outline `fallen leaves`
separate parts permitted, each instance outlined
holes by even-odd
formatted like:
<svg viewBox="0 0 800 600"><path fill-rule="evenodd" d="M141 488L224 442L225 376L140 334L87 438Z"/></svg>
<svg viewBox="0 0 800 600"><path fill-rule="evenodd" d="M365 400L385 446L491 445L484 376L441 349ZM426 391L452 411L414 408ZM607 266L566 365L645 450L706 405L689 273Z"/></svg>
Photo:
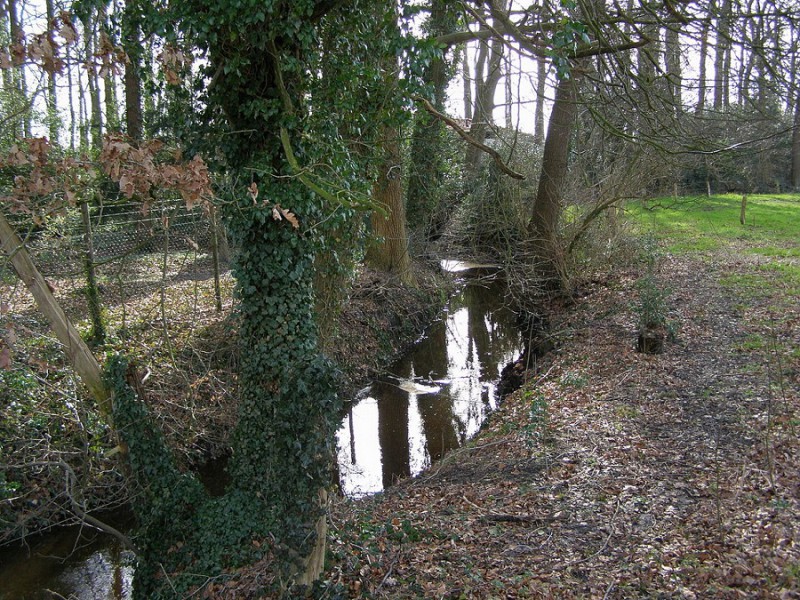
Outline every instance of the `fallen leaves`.
<svg viewBox="0 0 800 600"><path fill-rule="evenodd" d="M796 391L785 388L778 402L774 382L752 366L752 356L729 352L745 325L730 307L740 300L719 287L714 270L675 257L666 276L682 302L674 308L682 331L661 357L647 357L634 352L635 315L630 312L628 296L611 288L630 289L634 275L620 273L612 286L597 287L554 325L554 330L568 331L535 391L546 399L547 434L534 436L526 427L531 401L524 389L511 397L489 421L472 446L454 452L417 479L406 481L373 499L339 502L332 511L339 534L331 549L351 549L337 566L340 578L358 577L357 594L372 597L626 598L631 597L796 597L800 588L800 537L796 526L800 513L800 443L792 431L800 410ZM407 522L420 534L418 540L393 540L379 524ZM372 578L350 569L365 563L382 566ZM797 356L783 352L784 373L797 368ZM797 338L796 326L775 328L786 339ZM380 583L387 575L398 583L390 588ZM793 323L795 315L787 314L783 323ZM348 537L346 532L375 532ZM598 323L594 314L610 315Z"/></svg>

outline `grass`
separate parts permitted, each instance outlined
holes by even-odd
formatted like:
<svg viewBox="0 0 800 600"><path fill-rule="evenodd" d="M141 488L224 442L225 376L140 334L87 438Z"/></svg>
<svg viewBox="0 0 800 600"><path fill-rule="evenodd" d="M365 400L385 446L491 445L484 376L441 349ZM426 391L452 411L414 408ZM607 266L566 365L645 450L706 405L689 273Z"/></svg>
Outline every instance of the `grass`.
<svg viewBox="0 0 800 600"><path fill-rule="evenodd" d="M630 204L626 211L643 230L649 230L668 243L667 249L671 252L700 252L717 250L726 247L746 245L745 252L770 257L791 258L800 256L800 194L754 194L748 196L746 222L743 226L740 222L741 196L732 194L725 195L682 197L676 198L666 197Z"/></svg>

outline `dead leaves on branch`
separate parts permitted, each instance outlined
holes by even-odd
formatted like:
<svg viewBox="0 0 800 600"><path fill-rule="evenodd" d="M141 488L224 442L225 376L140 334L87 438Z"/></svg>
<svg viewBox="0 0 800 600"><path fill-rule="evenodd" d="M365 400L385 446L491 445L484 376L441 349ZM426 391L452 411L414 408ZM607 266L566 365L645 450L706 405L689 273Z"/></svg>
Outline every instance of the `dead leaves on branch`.
<svg viewBox="0 0 800 600"><path fill-rule="evenodd" d="M38 66L44 71L51 74L62 73L66 64L64 57L67 48L77 44L79 37L78 31L73 22L73 15L68 11L61 11L48 25L47 29L28 38L23 33L6 45L0 47L0 69L8 69L22 66L28 61ZM101 78L111 74L121 74L121 66L127 63L128 59L122 48L114 45L110 38L105 32L100 32L96 53L82 65L89 70L97 70Z"/></svg>
<svg viewBox="0 0 800 600"><path fill-rule="evenodd" d="M119 184L121 192L128 198L138 198L142 200L142 211L147 213L154 188L178 191L189 210L198 204L205 206L213 196L208 168L202 158L197 155L187 162L182 162L182 156L179 149L168 150L160 140L150 140L136 146L120 134L106 137L100 157L103 172Z"/></svg>
<svg viewBox="0 0 800 600"><path fill-rule="evenodd" d="M152 140L135 146L122 135L110 135L105 138L99 161L99 167L107 176L118 184L123 195L141 200L141 212L147 213L156 190L177 191L190 210L196 205L207 206L213 196L209 170L202 158L197 156L185 162L179 149L168 149L162 141ZM60 156L45 138L34 138L14 144L5 155L0 156L0 169L12 169L17 172L8 193L0 196L0 201L14 212L31 215L35 224L40 224L45 216L62 210L66 205L75 206L81 197L88 197L95 183L98 164L85 157Z"/></svg>
<svg viewBox="0 0 800 600"><path fill-rule="evenodd" d="M157 58L162 67L162 70L167 84L172 85L180 85L183 81L181 74L185 72L191 65L191 57L175 46L171 44L167 44Z"/></svg>
<svg viewBox="0 0 800 600"><path fill-rule="evenodd" d="M285 220L291 224L294 229L298 229L300 224L296 216L293 212L282 207L277 203L271 206L272 218L276 221L280 221ZM247 189L250 196L253 202L254 206L258 205L257 199L259 194L258 184L253 181ZM270 204L266 198L262 202L262 206L270 206Z"/></svg>
<svg viewBox="0 0 800 600"><path fill-rule="evenodd" d="M31 215L35 224L41 225L46 215L59 212L66 204L75 205L80 190L86 186L87 179L93 176L92 166L86 160L68 156L54 156L53 149L46 138L35 138L21 141L12 145L5 155L0 156L0 169L9 169L16 172L13 178L13 184L7 194L0 194L0 201L13 212Z"/></svg>
<svg viewBox="0 0 800 600"><path fill-rule="evenodd" d="M60 212L66 205L75 206L81 199L90 197L95 186L98 169L119 185L120 192L128 199L135 199L141 201L141 213L147 214L158 190L178 192L189 210L199 205L205 209L209 208L213 195L210 173L204 160L198 154L186 162L180 149L167 147L161 140L150 140L134 145L130 139L120 134L110 134L105 137L101 152L96 162L84 157L63 156L52 147L46 138L27 139L11 146L5 155L0 155L0 169L14 170L13 184L6 194L0 194L0 202L9 208L11 212L30 215L36 225L41 225L48 215ZM295 213L277 203L273 204L264 198L260 205L269 209L275 221L286 221L295 229L299 229L300 223ZM254 205L258 205L259 189L255 181L247 189Z"/></svg>

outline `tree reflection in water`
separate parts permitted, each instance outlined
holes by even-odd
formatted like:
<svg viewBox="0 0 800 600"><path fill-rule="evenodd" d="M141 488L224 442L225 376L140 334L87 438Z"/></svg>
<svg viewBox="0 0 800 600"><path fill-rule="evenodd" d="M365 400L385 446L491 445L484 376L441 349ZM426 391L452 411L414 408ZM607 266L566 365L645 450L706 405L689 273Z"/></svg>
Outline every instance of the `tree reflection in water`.
<svg viewBox="0 0 800 600"><path fill-rule="evenodd" d="M368 394L352 407L338 434L340 481L344 493L353 497L378 492L404 477L415 475L475 434L488 414L496 408L495 383L503 366L517 357L522 349L521 335L515 325L514 315L504 304L504 287L501 281L488 279L484 276L467 279L459 293L452 298L442 319L431 326L422 340L405 356L393 365L386 377L372 384Z"/></svg>

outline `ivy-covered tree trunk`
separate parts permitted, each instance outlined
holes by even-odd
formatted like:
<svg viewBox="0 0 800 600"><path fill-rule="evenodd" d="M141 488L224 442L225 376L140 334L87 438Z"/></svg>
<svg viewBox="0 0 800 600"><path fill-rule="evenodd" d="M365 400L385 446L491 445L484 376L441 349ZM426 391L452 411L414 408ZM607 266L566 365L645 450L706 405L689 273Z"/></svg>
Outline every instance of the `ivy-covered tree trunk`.
<svg viewBox="0 0 800 600"><path fill-rule="evenodd" d="M221 573L259 561L264 565L264 594L273 596L293 583L309 583L319 575L324 554L325 490L331 483L339 411L331 366L319 353L314 317L313 268L322 200L303 183L294 163L307 157L305 127L309 114L305 105L311 73L308 57L316 45L315 23L334 3L307 0L244 11L222 4L188 1L174 4L181 28L199 36L193 43L207 51L209 72L217 74L208 95L208 107L226 121L225 149L232 180L239 182L225 206L229 231L237 249L233 269L237 282L241 347L238 378L239 408L229 467L232 482L223 497L209 498L193 478L180 474L168 458L159 433L142 411L135 376L118 364L111 375L116 388L115 419L129 447L134 481L141 492L134 504L142 529L137 541L142 547L134 585L136 598L185 597L199 591ZM212 27L207 19L208 10L216 15Z"/></svg>

